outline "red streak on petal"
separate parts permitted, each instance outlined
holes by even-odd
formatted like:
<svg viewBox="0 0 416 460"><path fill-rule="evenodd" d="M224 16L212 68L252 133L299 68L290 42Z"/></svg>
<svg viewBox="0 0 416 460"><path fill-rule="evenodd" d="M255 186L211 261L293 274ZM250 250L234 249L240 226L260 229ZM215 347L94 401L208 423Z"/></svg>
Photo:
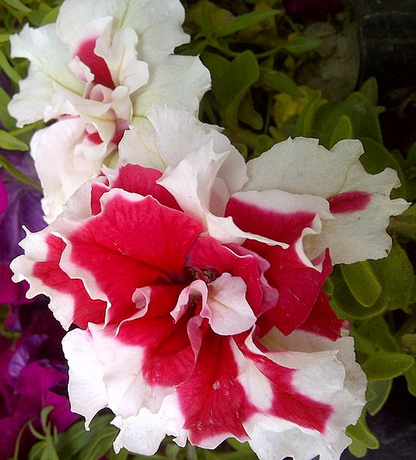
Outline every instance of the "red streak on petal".
<svg viewBox="0 0 416 460"><path fill-rule="evenodd" d="M70 295L74 300L75 307L73 323L84 329L88 327L88 322L103 323L104 319L106 304L99 300L92 300L86 291L83 282L78 279L71 279L59 266L62 253L66 245L59 237L50 234L46 240L48 247L47 257L45 262L36 262L33 268L33 276L41 280L43 284L61 293Z"/></svg>
<svg viewBox="0 0 416 460"><path fill-rule="evenodd" d="M329 304L328 297L323 291L321 291L315 304L307 319L299 328L300 329L325 337L333 341L337 340L340 336L340 332L345 320L339 320Z"/></svg>
<svg viewBox="0 0 416 460"><path fill-rule="evenodd" d="M218 336L208 329L203 339L203 344L194 371L188 380L177 388L177 392L182 412L185 418L184 428L189 430L189 439L193 444L198 445L206 439L223 435L225 439L231 435L243 440L248 438L242 423L247 416L240 415L246 398L243 387L238 380L239 370L230 344L231 338Z"/></svg>
<svg viewBox="0 0 416 460"><path fill-rule="evenodd" d="M98 37L94 38L91 38L82 42L78 49L75 53L84 64L88 66L91 71L94 75L94 82L97 84L101 84L109 88L114 89L115 87L114 83L112 79L111 74L105 61L102 57L96 55L94 51L95 45Z"/></svg>
<svg viewBox="0 0 416 460"><path fill-rule="evenodd" d="M92 143L97 145L102 143L103 142L98 132L96 132L87 135L87 139Z"/></svg>
<svg viewBox="0 0 416 460"><path fill-rule="evenodd" d="M325 431L327 421L333 413L333 409L330 405L316 401L299 392L293 382L295 376L297 371L277 364L264 355L258 354L251 351L240 340L239 347L247 359L253 361L260 372L270 381L273 395L272 406L267 412L271 415L290 421L302 427L318 430L322 433Z"/></svg>
<svg viewBox="0 0 416 460"><path fill-rule="evenodd" d="M285 243L292 244L299 239L302 232L305 227L310 227L315 216L314 212L300 211L289 213L283 213L276 211L264 209L251 203L248 203L234 197L231 197L227 204L225 215L231 216L238 227L243 230L261 235Z"/></svg>
<svg viewBox="0 0 416 460"><path fill-rule="evenodd" d="M333 213L348 213L352 212L361 211L367 207L371 200L371 194L367 192L363 191L350 191L331 197L328 201L330 205L330 211Z"/></svg>

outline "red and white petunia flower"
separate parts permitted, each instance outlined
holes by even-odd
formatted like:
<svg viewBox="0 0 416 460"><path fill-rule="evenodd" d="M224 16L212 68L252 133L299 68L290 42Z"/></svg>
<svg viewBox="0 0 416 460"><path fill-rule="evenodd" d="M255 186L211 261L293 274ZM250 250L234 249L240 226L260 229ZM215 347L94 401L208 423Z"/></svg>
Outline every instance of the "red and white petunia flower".
<svg viewBox="0 0 416 460"><path fill-rule="evenodd" d="M347 426L357 421L364 403L365 377L354 358L352 338L340 336L343 323L333 313L322 287L332 268L332 253L341 260L339 242L328 237L341 230L327 224L340 218L361 220L377 206L396 215L407 206L403 200L390 201L385 191L398 183L385 173L371 177L359 168L356 142L339 143L332 153L308 139L287 140L267 153L263 164L255 159L246 166L236 150L215 127L202 124L186 112L159 107L148 114L154 133L144 141L131 130L120 144L120 166L116 169L104 169L102 176L82 186L68 202L62 214L40 233L29 234L21 244L26 253L12 262L16 280L27 279L30 284L29 296L44 293L51 298L51 309L64 327L79 326L68 333L63 342L70 369L70 397L73 410L83 415L88 423L101 408L108 407L116 414L113 423L121 429L114 446L145 454L155 453L165 435L173 435L180 446L188 440L195 445L212 449L230 436L249 443L262 460L271 460L292 456L297 460L308 460L319 454L322 460L337 459L350 441L344 433ZM319 166L333 164L326 188L320 181ZM308 147L310 155L302 163L316 173L316 184L312 183L312 175L297 164ZM355 161L343 162L343 148L348 159L354 151ZM385 253L389 243L381 237L378 241ZM356 232L358 246L361 237L372 229ZM289 178L296 182L289 190ZM264 174L264 183L256 174ZM338 162L330 163L333 154Z"/></svg>
<svg viewBox="0 0 416 460"><path fill-rule="evenodd" d="M62 206L80 185L98 175L104 162L109 165L126 128L133 125L145 132L149 127L144 114L154 103L167 104L196 114L201 97L210 85L210 74L197 57L172 55L174 48L190 40L180 26L184 19L184 10L179 0L67 0L62 4L56 23L33 29L26 25L20 33L11 37L12 56L28 58L30 62L28 77L20 82L20 92L14 96L9 105L9 111L17 120L18 127L39 120L59 119L57 123L36 133L31 145L31 150L44 191L43 207L48 221L52 221L62 210Z"/></svg>

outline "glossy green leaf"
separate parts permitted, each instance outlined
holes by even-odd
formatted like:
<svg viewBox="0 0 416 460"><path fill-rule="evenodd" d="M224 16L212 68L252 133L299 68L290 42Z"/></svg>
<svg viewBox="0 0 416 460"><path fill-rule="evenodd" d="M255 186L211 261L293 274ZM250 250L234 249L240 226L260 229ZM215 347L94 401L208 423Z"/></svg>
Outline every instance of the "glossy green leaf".
<svg viewBox="0 0 416 460"><path fill-rule="evenodd" d="M341 264L341 270L345 281L357 301L365 307L368 307L374 304L380 295L382 288L373 271L369 263L365 261L349 265Z"/></svg>
<svg viewBox="0 0 416 460"><path fill-rule="evenodd" d="M355 440L352 440L352 443L348 446L348 450L352 453L351 454L358 458L362 458L366 455L367 451L367 449L364 445L359 442Z"/></svg>
<svg viewBox="0 0 416 460"><path fill-rule="evenodd" d="M304 109L300 114L296 122L296 136L303 136L308 137L311 135L313 123L318 104L321 98L321 91L316 91L307 104Z"/></svg>
<svg viewBox="0 0 416 460"><path fill-rule="evenodd" d="M414 204L400 215L396 216L391 219L391 229L399 234L404 237L416 240L416 204Z"/></svg>
<svg viewBox="0 0 416 460"><path fill-rule="evenodd" d="M412 333L414 334L405 334L401 337L401 341L404 348L405 348L406 352L414 356L416 356L416 333Z"/></svg>
<svg viewBox="0 0 416 460"><path fill-rule="evenodd" d="M366 96L370 103L376 106L378 101L378 86L377 81L374 77L370 77L369 79L365 81L361 87L360 86L359 92Z"/></svg>
<svg viewBox="0 0 416 460"><path fill-rule="evenodd" d="M2 0L4 3L19 11L23 13L30 13L31 11L31 9L27 7L19 0Z"/></svg>
<svg viewBox="0 0 416 460"><path fill-rule="evenodd" d="M295 97L304 97L303 93L299 90L297 86L293 80L283 72L272 70L267 70L263 69L262 74L262 80L273 89L278 92L285 93Z"/></svg>
<svg viewBox="0 0 416 460"><path fill-rule="evenodd" d="M405 372L405 376L407 381L408 391L414 396L416 396L416 362L409 370Z"/></svg>
<svg viewBox="0 0 416 460"><path fill-rule="evenodd" d="M356 425L348 427L346 431L348 436L357 441L366 447L371 449L375 449L379 448L379 443L377 439L370 430L367 425L365 421L365 411L358 421Z"/></svg>
<svg viewBox="0 0 416 460"><path fill-rule="evenodd" d="M249 91L245 96L241 102L240 107L238 112L238 116L241 121L251 127L255 130L260 131L263 127L263 119L260 113L255 110L252 98Z"/></svg>
<svg viewBox="0 0 416 460"><path fill-rule="evenodd" d="M234 19L228 24L222 27L214 33L215 37L224 37L247 28L262 21L278 14L280 10L267 10L263 11L255 11L244 14L238 16Z"/></svg>
<svg viewBox="0 0 416 460"><path fill-rule="evenodd" d="M303 36L299 36L287 42L284 46L284 48L293 54L297 55L309 52L314 51L319 48L322 44L322 39L315 37Z"/></svg>
<svg viewBox="0 0 416 460"><path fill-rule="evenodd" d="M369 138L380 144L382 143L381 131L377 112L375 108L363 94L357 92L352 94L343 102L338 101L326 103L318 108L314 121L313 134L319 137L324 146L329 147L332 135L342 116L347 116L351 122L355 139Z"/></svg>
<svg viewBox="0 0 416 460"><path fill-rule="evenodd" d="M396 352L400 352L401 350L399 345L391 332L388 324L382 315L380 315L375 317L368 319L353 326L352 331L355 338L359 341L361 347L365 344L366 348L360 348L361 352L368 354L374 354L381 351Z"/></svg>
<svg viewBox="0 0 416 460"><path fill-rule="evenodd" d="M370 381L368 385L368 392L371 392L374 397L367 402L366 409L371 416L376 415L382 408L386 402L391 390L392 386L392 380L382 380L378 381Z"/></svg>
<svg viewBox="0 0 416 460"><path fill-rule="evenodd" d="M365 361L362 367L367 376L371 380L386 380L391 379L400 375L412 367L415 359L408 355L399 353L382 352L371 356Z"/></svg>
<svg viewBox="0 0 416 460"><path fill-rule="evenodd" d="M349 117L345 115L342 115L338 123L335 128L330 141L330 147L334 146L338 141L345 139L350 139L354 138L353 127L351 121Z"/></svg>
<svg viewBox="0 0 416 460"><path fill-rule="evenodd" d="M0 48L0 67L5 73L13 82L18 83L20 79L20 76L16 71L10 64L2 50Z"/></svg>
<svg viewBox="0 0 416 460"><path fill-rule="evenodd" d="M84 421L77 422L64 432L63 432L58 435L57 446L57 452L60 460L72 460L82 449L86 447L95 435L103 430L107 427L113 417L105 415L99 415L93 419L90 425L90 431L86 431Z"/></svg>
<svg viewBox="0 0 416 460"><path fill-rule="evenodd" d="M101 430L97 433L89 440L88 444L83 447L80 452L78 456L79 460L98 460L105 455L107 451L111 449L114 441L119 431L114 427L110 425Z"/></svg>
<svg viewBox="0 0 416 460"><path fill-rule="evenodd" d="M367 172L372 174L376 174L382 171L387 167L390 167L396 170L400 179L402 186L392 192L392 199L405 194L405 186L406 180L400 164L388 150L379 142L367 137L362 137L358 136L363 144L364 149L364 153L360 158L360 160Z"/></svg>
<svg viewBox="0 0 416 460"><path fill-rule="evenodd" d="M15 122L14 120L10 115L7 108L8 104L10 101L10 97L0 86L0 119L4 126L8 131L12 130L15 126Z"/></svg>
<svg viewBox="0 0 416 460"><path fill-rule="evenodd" d="M386 305L382 302L375 302L371 307L365 307L357 301L346 284L341 272L339 268L336 268L331 276L331 279L334 284L334 291L331 299L331 303L338 316L350 320L358 319L362 320L376 316L382 313L386 309Z"/></svg>
<svg viewBox="0 0 416 460"><path fill-rule="evenodd" d="M203 60L204 62L212 72L213 90L216 100L220 108L221 114L225 124L229 128L238 126L238 113L241 101L247 93L252 85L259 77L259 69L256 57L251 51L245 51L230 62L225 59L210 53L205 54Z"/></svg>
<svg viewBox="0 0 416 460"><path fill-rule="evenodd" d="M375 261L370 262L372 269L383 288L382 293L377 303L383 303L386 309L392 310L401 309L406 311L410 308L410 304L415 300L413 296L415 283L415 277L412 264L407 255L406 251L395 241L394 242L388 257Z"/></svg>
<svg viewBox="0 0 416 460"><path fill-rule="evenodd" d="M0 130L0 148L6 149L7 150L11 150L26 151L29 149L28 145L13 136L7 132L3 130Z"/></svg>

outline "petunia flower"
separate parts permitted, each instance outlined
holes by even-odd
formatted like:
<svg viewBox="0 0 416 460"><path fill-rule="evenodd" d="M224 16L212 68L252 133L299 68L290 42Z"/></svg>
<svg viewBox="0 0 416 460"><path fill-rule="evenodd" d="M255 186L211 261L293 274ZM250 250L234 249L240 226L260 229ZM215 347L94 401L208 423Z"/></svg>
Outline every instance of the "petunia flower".
<svg viewBox="0 0 416 460"><path fill-rule="evenodd" d="M155 103L181 108L196 114L201 97L210 85L210 74L197 57L172 55L174 48L190 40L180 26L184 19L184 9L178 0L105 0L98 2L94 0L67 0L62 4L56 23L33 29L26 25L18 35L11 36L12 56L26 58L30 60L29 74L20 84L20 92L14 96L9 105L9 111L17 120L19 126L39 120L59 119L57 123L36 133L30 145L44 192L43 208L47 219L51 222L62 210L62 206L80 185L98 175L104 162L110 163L125 130L132 124L142 131L149 129L145 116L147 110Z"/></svg>
<svg viewBox="0 0 416 460"><path fill-rule="evenodd" d="M241 156L217 128L201 123L184 111L160 108L147 113L154 133L145 139L131 129L120 145L120 167L104 170L100 177L82 186L66 204L64 211L46 230L28 235L22 243L25 254L12 262L16 280L27 279L31 285L28 296L44 293L51 298L50 308L64 327L79 326L67 334L63 342L70 369L69 393L73 410L86 418L87 425L101 407L109 407L115 414L114 424L121 429L114 446L145 454L154 454L165 435L173 435L180 446L188 440L195 445L212 449L230 436L249 443L262 460L290 457L306 460L320 454L322 460L337 459L349 442L344 429L357 420L364 404L365 376L354 360L353 339L340 334L343 324L332 311L322 286L332 269L331 258L350 262L364 257L385 255L391 243L384 235L389 215L397 214L408 206L403 200L388 200L391 188L398 185L397 176L390 170L372 177L359 165L360 145L357 141L340 142L330 153L314 140L299 138L278 144L263 156L245 165ZM343 238L343 228L354 220L357 226L377 209L382 215L375 229L363 227L353 234L361 251L344 247L333 234ZM370 231L376 242L364 255L361 242Z"/></svg>

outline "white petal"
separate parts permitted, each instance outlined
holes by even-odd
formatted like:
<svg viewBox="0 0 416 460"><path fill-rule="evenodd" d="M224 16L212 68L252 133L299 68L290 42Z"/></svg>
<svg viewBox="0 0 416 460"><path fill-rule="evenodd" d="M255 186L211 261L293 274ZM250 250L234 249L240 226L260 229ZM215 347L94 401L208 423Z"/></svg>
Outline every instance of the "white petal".
<svg viewBox="0 0 416 460"><path fill-rule="evenodd" d="M178 0L102 0L98 3L94 0L66 0L61 7L57 22L58 32L66 44L79 40L87 24L94 19L107 16L114 18L113 25L113 32L125 27L129 27L136 31L139 37L139 44L138 48L139 58L149 62L156 62L172 52L174 48L188 41L187 35L183 33L181 26L184 19L184 9Z"/></svg>
<svg viewBox="0 0 416 460"><path fill-rule="evenodd" d="M12 57L21 57L29 59L31 63L28 77L20 82L20 93L14 97L9 107L11 113L19 122L18 126L44 118L44 112L46 108L52 101L54 82L80 95L83 91L84 84L68 67L71 57L66 46L59 41L56 35L54 23L37 29L33 29L26 25L19 34L10 37Z"/></svg>
<svg viewBox="0 0 416 460"><path fill-rule="evenodd" d="M175 442L183 447L186 442L186 432L182 428L184 420L177 401L174 395L170 395L164 399L159 411L154 413L145 408L140 411L138 415L125 418L118 416L111 423L120 428L120 432L114 443L114 448L117 454L123 447L133 452L145 455L151 455L155 454L166 435L176 436Z"/></svg>
<svg viewBox="0 0 416 460"><path fill-rule="evenodd" d="M183 109L195 115L196 115L199 108L199 102L203 95L210 87L210 75L208 70L201 62L198 58L191 56L169 56L155 67L149 67L150 77L147 85L139 89L132 97L134 117L143 117L153 104L165 105L174 108Z"/></svg>
<svg viewBox="0 0 416 460"><path fill-rule="evenodd" d="M39 294L43 294L51 298L49 306L53 313L55 318L59 321L64 329L68 329L73 322L75 305L72 295L65 294L50 287L45 285L38 277L33 276L34 265L38 262L43 262L47 259L48 247L46 241L53 231L52 227L48 227L41 231L36 233L31 233L26 229L27 235L19 244L24 250L24 254L13 260L10 267L15 274L13 277L13 282L19 282L25 279L31 285L26 294L26 298L32 298Z"/></svg>
<svg viewBox="0 0 416 460"><path fill-rule="evenodd" d="M71 405L71 409L75 412L84 416L86 420L86 428L96 413L101 409L108 406L108 397L106 388L103 379L104 367L96 352L92 337L90 332L79 329L75 329L67 334L64 338L62 343L65 356L68 361L69 367L69 383L68 388Z"/></svg>
<svg viewBox="0 0 416 460"><path fill-rule="evenodd" d="M344 145L349 148L343 149L341 155L338 150L331 152L318 144L319 140L299 137L294 139L290 138L283 142L278 143L259 157L248 162L247 167L249 180L245 186L244 190L257 190L278 189L297 194L308 194L328 198L339 193L345 181L349 170L363 152L361 142L354 140L348 140Z"/></svg>
<svg viewBox="0 0 416 460"><path fill-rule="evenodd" d="M86 138L86 123L80 118L68 118L60 121L46 128L35 133L31 142L31 153L34 159L36 169L42 184L44 195L42 204L46 218L51 223L63 210L62 206L75 191L84 183L95 177L99 174L106 149L104 144L96 145L88 142Z"/></svg>
<svg viewBox="0 0 416 460"><path fill-rule="evenodd" d="M233 276L228 273L223 273L221 276L209 284L207 300L200 313L202 317L208 318L213 331L220 335L235 335L250 329L256 321L256 317L246 299L247 286L241 278Z"/></svg>

